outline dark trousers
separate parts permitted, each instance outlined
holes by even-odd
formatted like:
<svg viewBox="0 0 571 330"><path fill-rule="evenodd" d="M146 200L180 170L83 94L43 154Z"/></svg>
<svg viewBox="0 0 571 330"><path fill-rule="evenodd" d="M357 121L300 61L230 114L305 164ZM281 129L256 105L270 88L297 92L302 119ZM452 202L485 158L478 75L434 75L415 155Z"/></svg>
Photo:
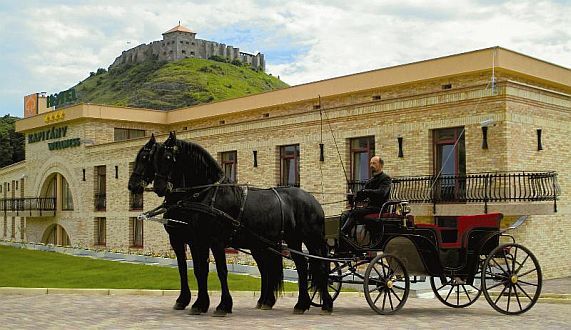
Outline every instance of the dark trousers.
<svg viewBox="0 0 571 330"><path fill-rule="evenodd" d="M349 234L353 226L359 223L360 220L366 215L373 213L379 213L381 208L372 206L367 206L369 207L358 208L348 211L343 212L340 218L340 222L342 225L341 231L344 233Z"/></svg>

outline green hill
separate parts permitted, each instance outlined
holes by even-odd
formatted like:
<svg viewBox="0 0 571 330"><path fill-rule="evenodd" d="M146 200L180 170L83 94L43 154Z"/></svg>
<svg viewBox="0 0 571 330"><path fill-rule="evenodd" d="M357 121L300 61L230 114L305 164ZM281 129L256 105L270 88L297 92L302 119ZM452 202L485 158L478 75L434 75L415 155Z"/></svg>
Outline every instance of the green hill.
<svg viewBox="0 0 571 330"><path fill-rule="evenodd" d="M172 62L148 61L131 65L124 65L108 72L103 69L91 73L90 77L75 86L78 102L168 110L178 108L228 99L284 88L289 86L276 78L263 72L258 72L239 62L227 63L220 58L212 60L190 58Z"/></svg>

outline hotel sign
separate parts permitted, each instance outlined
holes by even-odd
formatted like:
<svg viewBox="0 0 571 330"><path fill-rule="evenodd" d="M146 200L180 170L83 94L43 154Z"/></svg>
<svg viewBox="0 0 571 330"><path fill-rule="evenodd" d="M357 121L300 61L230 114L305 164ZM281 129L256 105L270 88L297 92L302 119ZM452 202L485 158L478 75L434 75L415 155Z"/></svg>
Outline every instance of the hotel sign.
<svg viewBox="0 0 571 330"><path fill-rule="evenodd" d="M48 96L47 101L47 107L56 107L71 103L76 101L77 99L76 92L74 88L71 88L71 89L50 95Z"/></svg>
<svg viewBox="0 0 571 330"><path fill-rule="evenodd" d="M62 127L53 127L34 133L28 134L27 138L29 144L38 142L42 141L46 141L54 139L64 138L66 137L68 126L64 126ZM80 146L81 142L80 138L73 138L71 139L61 140L48 143L49 150L58 150L67 148Z"/></svg>

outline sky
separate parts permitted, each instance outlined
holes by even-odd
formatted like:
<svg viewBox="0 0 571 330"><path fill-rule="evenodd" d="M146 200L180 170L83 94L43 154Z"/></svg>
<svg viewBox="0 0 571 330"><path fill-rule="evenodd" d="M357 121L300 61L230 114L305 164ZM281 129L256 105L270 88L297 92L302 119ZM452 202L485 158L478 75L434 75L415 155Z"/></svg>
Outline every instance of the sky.
<svg viewBox="0 0 571 330"><path fill-rule="evenodd" d="M37 0L0 0L0 115L23 116L23 96L37 92L57 93L72 87L100 68L107 68L123 50L162 39L162 34L180 23L197 33L197 38L233 45L244 52L265 54L266 71L293 85L496 46L503 47L571 69L571 0L457 0L453 1L427 0L355 0L351 1L271 0L171 0L167 1L135 0Z"/></svg>

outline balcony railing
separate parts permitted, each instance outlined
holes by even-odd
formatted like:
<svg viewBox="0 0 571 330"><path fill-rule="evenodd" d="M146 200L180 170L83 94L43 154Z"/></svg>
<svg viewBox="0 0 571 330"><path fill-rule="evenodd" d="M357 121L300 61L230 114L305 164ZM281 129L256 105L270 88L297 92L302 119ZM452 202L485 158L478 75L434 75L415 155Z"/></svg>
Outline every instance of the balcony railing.
<svg viewBox="0 0 571 330"><path fill-rule="evenodd" d="M431 203L435 204L446 203L484 203L487 213L487 203L494 202L553 201L555 213L557 209L557 199L561 192L557 179L557 172L491 172L487 173L476 173L459 176L441 176L437 178L433 176L403 177L393 177L391 192L391 199L405 199L412 203ZM364 181L354 181L349 183L349 188L356 192L364 187Z"/></svg>
<svg viewBox="0 0 571 330"><path fill-rule="evenodd" d="M0 210L4 213L10 212L14 212L18 215L28 215L32 216L37 212L40 216L44 213L51 214L53 215L56 209L56 198L52 197L23 197L25 198L0 199Z"/></svg>
<svg viewBox="0 0 571 330"><path fill-rule="evenodd" d="M96 211L105 211L106 209L106 194L104 193L95 193L94 198L95 205L94 206Z"/></svg>

